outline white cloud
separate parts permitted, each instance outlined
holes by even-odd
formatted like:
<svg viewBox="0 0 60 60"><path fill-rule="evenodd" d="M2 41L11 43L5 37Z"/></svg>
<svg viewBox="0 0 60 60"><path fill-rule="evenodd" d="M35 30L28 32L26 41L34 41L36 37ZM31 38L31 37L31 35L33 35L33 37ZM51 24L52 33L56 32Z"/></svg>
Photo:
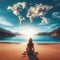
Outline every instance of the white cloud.
<svg viewBox="0 0 60 60"><path fill-rule="evenodd" d="M59 18L60 20L60 12L53 12L52 15L54 18Z"/></svg>
<svg viewBox="0 0 60 60"><path fill-rule="evenodd" d="M18 17L20 21L20 25L22 22L23 21L26 19L24 17L20 16L18 16Z"/></svg>
<svg viewBox="0 0 60 60"><path fill-rule="evenodd" d="M30 20L30 22L33 22L33 19L38 16L41 18L42 18L42 22L47 23L48 23L46 16L45 18L44 16L48 10L49 10L53 7L51 6L41 4L37 5L36 5L33 7L31 6L28 11L27 14L27 16Z"/></svg>
<svg viewBox="0 0 60 60"><path fill-rule="evenodd" d="M39 31L42 32L50 32L54 30L56 28L57 24L46 25L42 23L40 23L39 26ZM43 26L43 27L42 28L42 26Z"/></svg>
<svg viewBox="0 0 60 60"><path fill-rule="evenodd" d="M47 24L48 23L48 19L44 17L42 17L42 23L46 23Z"/></svg>
<svg viewBox="0 0 60 60"><path fill-rule="evenodd" d="M6 22L6 18L2 17L0 17L0 24L8 26L14 26L14 25L7 21Z"/></svg>
<svg viewBox="0 0 60 60"><path fill-rule="evenodd" d="M21 5L23 9L26 7L26 2L22 2L21 4L20 2L16 4L19 6Z"/></svg>
<svg viewBox="0 0 60 60"><path fill-rule="evenodd" d="M12 10L13 14L14 14L19 18L20 22L20 25L23 19L20 19L20 15L21 17L20 13L26 6L26 2L19 2L17 3L12 6L8 6L7 10ZM23 16L22 17L25 19Z"/></svg>

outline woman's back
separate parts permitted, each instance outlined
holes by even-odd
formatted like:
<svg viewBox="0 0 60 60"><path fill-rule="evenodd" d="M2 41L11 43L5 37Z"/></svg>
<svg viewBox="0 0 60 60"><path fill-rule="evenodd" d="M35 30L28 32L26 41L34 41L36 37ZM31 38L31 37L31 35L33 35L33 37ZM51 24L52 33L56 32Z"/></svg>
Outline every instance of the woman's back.
<svg viewBox="0 0 60 60"><path fill-rule="evenodd" d="M27 46L27 51L34 51L34 45L32 41L32 38L30 38L28 43Z"/></svg>
<svg viewBox="0 0 60 60"><path fill-rule="evenodd" d="M31 50L32 50L34 46L33 42L32 44L27 44L27 45L30 51Z"/></svg>

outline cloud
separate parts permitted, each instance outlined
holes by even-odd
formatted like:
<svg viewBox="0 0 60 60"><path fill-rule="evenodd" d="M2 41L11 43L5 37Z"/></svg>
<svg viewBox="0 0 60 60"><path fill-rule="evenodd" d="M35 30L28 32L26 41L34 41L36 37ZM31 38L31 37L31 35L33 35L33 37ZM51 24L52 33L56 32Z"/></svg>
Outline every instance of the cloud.
<svg viewBox="0 0 60 60"><path fill-rule="evenodd" d="M0 24L8 26L15 26L12 24L5 20L7 19L3 17L0 17Z"/></svg>
<svg viewBox="0 0 60 60"><path fill-rule="evenodd" d="M50 32L54 30L56 27L57 29L57 24L46 25L41 23L39 25L39 31L42 32ZM43 26L43 27L42 28L42 26Z"/></svg>
<svg viewBox="0 0 60 60"><path fill-rule="evenodd" d="M54 7L46 5L40 4L38 5L33 6L35 7L32 6L28 9L27 16L30 20L30 23L31 21L32 23L34 18L40 16L38 17L42 18L42 22L47 23L48 23L47 18L43 15L47 14L45 13L52 8Z"/></svg>
<svg viewBox="0 0 60 60"><path fill-rule="evenodd" d="M42 17L42 23L46 23L47 24L48 23L48 19L44 17Z"/></svg>
<svg viewBox="0 0 60 60"><path fill-rule="evenodd" d="M26 8L26 2L22 2L21 4L20 2L16 4L19 6L20 4L24 10L25 6Z"/></svg>
<svg viewBox="0 0 60 60"><path fill-rule="evenodd" d="M26 19L24 17L20 15L20 13L26 6L26 2L19 2L17 3L12 6L8 6L7 10L12 10L13 14L14 14L19 18L20 22L21 25L22 20ZM22 17L22 18L21 19L21 17Z"/></svg>
<svg viewBox="0 0 60 60"><path fill-rule="evenodd" d="M18 17L20 21L20 25L22 22L23 21L26 19L24 17L20 16L18 16Z"/></svg>
<svg viewBox="0 0 60 60"><path fill-rule="evenodd" d="M55 19L56 18L60 19L60 12L53 12L52 15Z"/></svg>

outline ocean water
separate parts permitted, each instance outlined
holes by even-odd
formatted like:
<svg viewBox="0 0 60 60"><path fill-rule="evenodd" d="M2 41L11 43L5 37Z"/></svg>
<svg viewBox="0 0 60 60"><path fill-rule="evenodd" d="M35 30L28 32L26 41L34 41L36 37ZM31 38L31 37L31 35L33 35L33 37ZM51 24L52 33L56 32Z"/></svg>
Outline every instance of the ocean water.
<svg viewBox="0 0 60 60"><path fill-rule="evenodd" d="M60 37L59 36L55 37L49 36L34 36L33 38L32 36L33 42L38 43L60 43ZM0 42L15 42L24 43L28 42L28 39L30 39L25 36L16 36L14 37L2 38L1 37Z"/></svg>

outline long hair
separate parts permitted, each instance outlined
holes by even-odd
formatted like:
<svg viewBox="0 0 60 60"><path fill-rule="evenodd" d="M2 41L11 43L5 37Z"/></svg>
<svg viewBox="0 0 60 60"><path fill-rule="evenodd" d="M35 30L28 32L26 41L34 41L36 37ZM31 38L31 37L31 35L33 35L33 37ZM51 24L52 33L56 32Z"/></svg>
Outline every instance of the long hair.
<svg viewBox="0 0 60 60"><path fill-rule="evenodd" d="M27 44L33 44L32 39L33 38L29 38L29 43Z"/></svg>

